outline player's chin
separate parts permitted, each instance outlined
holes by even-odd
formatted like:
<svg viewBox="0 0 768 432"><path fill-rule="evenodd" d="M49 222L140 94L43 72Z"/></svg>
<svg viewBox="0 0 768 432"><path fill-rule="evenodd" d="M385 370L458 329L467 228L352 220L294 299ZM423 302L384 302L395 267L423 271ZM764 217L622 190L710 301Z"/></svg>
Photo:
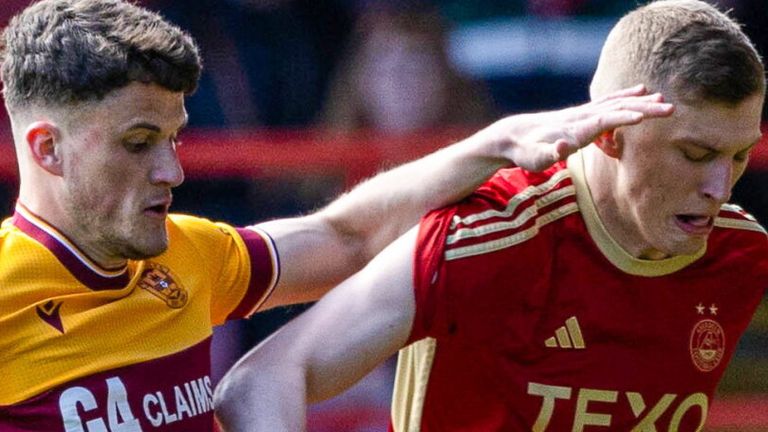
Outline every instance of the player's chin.
<svg viewBox="0 0 768 432"><path fill-rule="evenodd" d="M139 260L151 258L158 256L165 252L168 248L169 244L167 234L164 232L154 237L148 236L144 238L133 241L127 249L125 254L128 259Z"/></svg>
<svg viewBox="0 0 768 432"><path fill-rule="evenodd" d="M668 254L672 256L693 255L697 254L703 248L706 246L707 236L697 236L693 237L685 236L687 237L678 240L669 245L668 250Z"/></svg>

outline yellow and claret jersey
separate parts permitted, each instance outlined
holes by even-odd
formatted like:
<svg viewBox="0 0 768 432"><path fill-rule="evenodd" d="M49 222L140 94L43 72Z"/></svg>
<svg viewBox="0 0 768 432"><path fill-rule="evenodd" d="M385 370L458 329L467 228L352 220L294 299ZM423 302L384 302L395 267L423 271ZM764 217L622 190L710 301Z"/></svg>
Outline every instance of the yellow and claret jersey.
<svg viewBox="0 0 768 432"><path fill-rule="evenodd" d="M584 178L581 158L579 154L543 173L530 173L517 169L504 170L462 203L433 212L422 220L415 256L414 275L416 308L410 346L401 351L393 407L393 429L398 432L503 431L536 432L585 431L651 431L688 432L701 431L716 387L768 284L768 238L763 227L736 205L722 205L706 245L694 254L655 261L637 259L622 250L602 225Z"/></svg>
<svg viewBox="0 0 768 432"><path fill-rule="evenodd" d="M129 262L123 269L105 270L90 260L63 234L19 204L13 217L4 221L0 230L0 374L0 432L21 431L69 432L214 431L209 352L212 327L227 320L250 315L265 301L276 285L279 273L278 257L269 236L255 228L237 228L186 215L171 215L168 219L169 250L156 258Z"/></svg>

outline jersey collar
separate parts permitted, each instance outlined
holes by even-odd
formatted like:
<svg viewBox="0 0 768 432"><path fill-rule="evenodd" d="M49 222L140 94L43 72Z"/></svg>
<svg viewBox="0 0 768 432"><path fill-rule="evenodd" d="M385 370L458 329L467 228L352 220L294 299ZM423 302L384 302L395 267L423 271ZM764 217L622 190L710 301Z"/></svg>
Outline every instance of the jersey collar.
<svg viewBox="0 0 768 432"><path fill-rule="evenodd" d="M34 214L20 203L17 203L11 223L21 231L49 250L70 273L84 285L93 290L122 289L129 283L130 279L127 265L118 269L104 269L92 260L61 232L40 217Z"/></svg>
<svg viewBox="0 0 768 432"><path fill-rule="evenodd" d="M634 257L621 247L615 239L610 235L600 219L586 180L583 153L581 150L567 158L567 166L576 189L577 201L588 231L593 240L606 258L613 264L621 270L632 275L651 277L662 276L678 271L694 262L704 255L706 251L706 245L692 255L680 255L661 260L645 260Z"/></svg>

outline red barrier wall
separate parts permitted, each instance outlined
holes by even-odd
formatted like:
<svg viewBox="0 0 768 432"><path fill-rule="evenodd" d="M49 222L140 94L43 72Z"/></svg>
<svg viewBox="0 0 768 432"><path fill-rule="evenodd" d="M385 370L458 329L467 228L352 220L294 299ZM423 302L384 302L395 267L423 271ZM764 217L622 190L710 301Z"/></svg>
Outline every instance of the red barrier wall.
<svg viewBox="0 0 768 432"><path fill-rule="evenodd" d="M468 136L475 131L457 128L437 131L423 131L418 133L390 136L366 132L356 133L335 133L326 131L310 130L188 130L182 134L183 144L179 151L188 178L254 177L269 175L301 175L307 173L329 172L342 174L350 184L377 171L383 167L413 159ZM14 153L10 151L0 152L0 181L15 181L18 175ZM768 139L765 134L762 141L754 151L749 169L768 170ZM12 142L0 143L0 148L13 149ZM768 124L763 130L768 131Z"/></svg>

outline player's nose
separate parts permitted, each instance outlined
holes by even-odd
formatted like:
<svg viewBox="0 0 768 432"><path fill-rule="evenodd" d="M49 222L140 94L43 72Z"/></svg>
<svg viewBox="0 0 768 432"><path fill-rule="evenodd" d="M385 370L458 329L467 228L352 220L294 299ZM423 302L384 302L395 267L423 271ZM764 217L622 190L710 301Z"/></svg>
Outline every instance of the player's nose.
<svg viewBox="0 0 768 432"><path fill-rule="evenodd" d="M150 181L154 184L159 184L166 185L170 187L175 187L181 184L184 179L184 174L176 148L172 145L162 147L156 156L153 168L150 174Z"/></svg>
<svg viewBox="0 0 768 432"><path fill-rule="evenodd" d="M734 168L732 162L728 160L714 161L706 172L704 180L702 183L701 193L707 198L722 204L728 202L731 196L733 184L733 178Z"/></svg>

